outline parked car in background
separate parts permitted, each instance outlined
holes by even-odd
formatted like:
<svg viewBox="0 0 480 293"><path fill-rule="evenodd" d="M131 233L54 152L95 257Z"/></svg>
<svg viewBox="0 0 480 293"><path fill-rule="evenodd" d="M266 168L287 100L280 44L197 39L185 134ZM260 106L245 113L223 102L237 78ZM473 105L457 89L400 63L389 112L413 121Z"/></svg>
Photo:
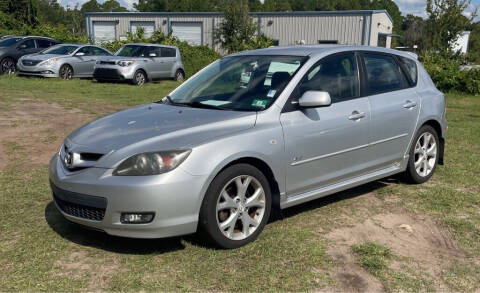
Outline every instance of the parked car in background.
<svg viewBox="0 0 480 293"><path fill-rule="evenodd" d="M0 74L11 74L17 71L16 63L17 64L19 58L25 55L36 53L41 51L52 46L61 43L57 41L50 38L31 36L23 37L8 37L4 39L0 40Z"/></svg>
<svg viewBox="0 0 480 293"><path fill-rule="evenodd" d="M112 56L112 53L100 47L90 45L72 44L61 44L49 48L39 53L24 56L19 59L17 66L19 75L26 75L48 77L60 77L67 80L75 77L84 78L92 78L95 64L101 57Z"/></svg>
<svg viewBox="0 0 480 293"><path fill-rule="evenodd" d="M182 82L185 78L185 72L183 66L179 49L177 47L171 46L152 44L129 44L124 46L117 51L113 57L103 58L95 64L94 78L99 81L111 81L115 80L119 81L124 80L130 81L136 85L142 85L149 80L174 78L173 79Z"/></svg>
<svg viewBox="0 0 480 293"><path fill-rule="evenodd" d="M408 53L388 49L362 46L329 46L282 47L248 51L215 61L161 100L113 114L87 124L69 135L50 162L50 180L54 200L58 208L67 219L114 235L138 238L156 238L187 234L200 231L213 242L224 248L235 248L253 241L260 233L267 222L272 208L287 208L394 174L404 172L412 183L425 183L433 174L438 164L442 164L447 125L445 114L445 97L436 87L418 60Z"/></svg>

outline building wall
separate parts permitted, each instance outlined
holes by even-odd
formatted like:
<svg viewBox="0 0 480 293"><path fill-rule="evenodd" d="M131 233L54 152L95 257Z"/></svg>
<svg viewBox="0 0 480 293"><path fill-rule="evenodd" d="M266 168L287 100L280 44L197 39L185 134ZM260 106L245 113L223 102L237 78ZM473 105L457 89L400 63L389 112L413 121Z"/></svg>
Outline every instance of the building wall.
<svg viewBox="0 0 480 293"><path fill-rule="evenodd" d="M369 44L372 46L377 46L378 44L378 38L379 34L392 34L393 28L393 24L389 16L385 13L376 13L372 15L372 22L371 27L370 40ZM391 48L391 38L389 35L387 38L387 48Z"/></svg>
<svg viewBox="0 0 480 293"><path fill-rule="evenodd" d="M279 40L279 45L283 46L299 44L299 41L303 41L307 44L318 44L318 40L329 41L338 41L339 44L362 45L362 35L364 27L364 15L338 15L314 16L312 15L299 17L294 15L276 16L261 16L261 31L266 35L276 40Z"/></svg>
<svg viewBox="0 0 480 293"><path fill-rule="evenodd" d="M258 25L261 32L278 41L280 46L295 45L302 41L306 44L318 44L319 40L328 41L336 41L340 44L357 45L368 45L377 46L378 33L391 33L393 25L390 17L384 12L361 11L348 13L340 12L317 13L313 12L287 13L261 13L251 15ZM202 23L202 44L214 47L214 39L215 30L223 19L220 13L158 13L154 14L142 13L103 13L99 14L87 14L87 28L89 35L93 37L93 21L110 21L117 22L115 39L121 39L127 36L132 21L146 21L155 22L156 29L168 34L171 24L175 22L197 22ZM387 47L390 47L391 37L387 38Z"/></svg>

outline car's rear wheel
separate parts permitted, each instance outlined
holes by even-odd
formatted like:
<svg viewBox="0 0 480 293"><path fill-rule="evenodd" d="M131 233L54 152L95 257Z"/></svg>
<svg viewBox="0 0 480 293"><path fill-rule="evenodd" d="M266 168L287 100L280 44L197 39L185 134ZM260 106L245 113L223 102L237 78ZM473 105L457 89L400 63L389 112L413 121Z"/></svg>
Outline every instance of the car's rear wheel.
<svg viewBox="0 0 480 293"><path fill-rule="evenodd" d="M60 77L65 80L71 80L73 77L73 69L70 65L64 64L66 65L62 65L59 72Z"/></svg>
<svg viewBox="0 0 480 293"><path fill-rule="evenodd" d="M174 76L175 81L183 82L185 79L185 75L183 71L179 69L178 69L175 74L175 78Z"/></svg>
<svg viewBox="0 0 480 293"><path fill-rule="evenodd" d="M134 85L141 86L145 84L147 80L147 78L145 72L141 70L137 70L134 75L132 82Z"/></svg>
<svg viewBox="0 0 480 293"><path fill-rule="evenodd" d="M200 213L200 228L204 235L214 244L220 247L229 249L241 247L255 240L261 232L268 221L271 209L271 193L268 181L261 171L251 165L245 164L237 164L227 168L217 175L209 187L203 201Z"/></svg>
<svg viewBox="0 0 480 293"><path fill-rule="evenodd" d="M0 70L2 74L8 74L10 75L15 73L17 69L16 68L15 62L14 59L7 57L8 58L4 58L0 63Z"/></svg>
<svg viewBox="0 0 480 293"><path fill-rule="evenodd" d="M425 125L420 128L415 137L409 153L409 160L406 173L407 177L412 183L419 184L428 181L433 174L438 163L439 155L439 140L438 135L434 128L428 125Z"/></svg>

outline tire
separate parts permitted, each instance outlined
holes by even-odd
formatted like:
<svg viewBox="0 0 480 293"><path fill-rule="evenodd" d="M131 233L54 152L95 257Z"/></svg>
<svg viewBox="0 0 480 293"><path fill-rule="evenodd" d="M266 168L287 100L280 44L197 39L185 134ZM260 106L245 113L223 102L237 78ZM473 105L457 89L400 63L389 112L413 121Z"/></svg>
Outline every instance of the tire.
<svg viewBox="0 0 480 293"><path fill-rule="evenodd" d="M73 73L73 69L70 65L64 64L66 65L62 65L59 71L59 76L64 80L71 80L73 77L74 71Z"/></svg>
<svg viewBox="0 0 480 293"><path fill-rule="evenodd" d="M210 185L201 206L199 226L201 232L207 239L211 243L221 248L230 249L241 247L255 240L261 232L269 219L271 208L272 199L269 184L263 173L253 166L246 164L239 164L228 167L217 175ZM246 192L239 192L239 187ZM248 224L248 228L244 225L246 221Z"/></svg>
<svg viewBox="0 0 480 293"><path fill-rule="evenodd" d="M132 80L132 84L139 86L140 86L144 85L147 81L147 77L144 71L142 70L137 70L134 75Z"/></svg>
<svg viewBox="0 0 480 293"><path fill-rule="evenodd" d="M409 158L406 175L408 181L414 184L420 184L429 180L437 167L440 153L440 144L437 132L434 128L428 125L423 125L418 131L413 141L409 154Z"/></svg>
<svg viewBox="0 0 480 293"><path fill-rule="evenodd" d="M15 60L9 57L5 57L0 63L0 73L2 74L6 74L10 75L14 74L17 70L15 62Z"/></svg>
<svg viewBox="0 0 480 293"><path fill-rule="evenodd" d="M183 71L179 69L178 69L175 74L174 79L176 81L183 82L185 79L185 75Z"/></svg>

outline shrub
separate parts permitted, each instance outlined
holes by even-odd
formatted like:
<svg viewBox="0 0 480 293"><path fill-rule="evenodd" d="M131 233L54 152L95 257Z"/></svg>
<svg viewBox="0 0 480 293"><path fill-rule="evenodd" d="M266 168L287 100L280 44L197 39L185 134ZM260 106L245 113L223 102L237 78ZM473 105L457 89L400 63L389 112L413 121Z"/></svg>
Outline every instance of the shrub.
<svg viewBox="0 0 480 293"><path fill-rule="evenodd" d="M141 42L161 44L175 46L179 48L182 57L182 61L186 72L185 73L188 78L204 67L217 59L221 57L218 53L214 51L207 46L193 46L184 41L181 41L176 38L171 36L167 36L161 32L157 31L149 38L144 38L144 33L142 29L138 29L136 33L134 34L129 33L126 40L122 41L117 40L103 44L103 47L113 52L117 51L122 46L129 43L134 43Z"/></svg>
<svg viewBox="0 0 480 293"><path fill-rule="evenodd" d="M431 52L424 52L420 58L425 68L430 75L433 81L439 90L446 92L451 92L451 91L468 93L469 94L480 95L480 69L461 70L461 66L464 62L463 58L457 55L448 55Z"/></svg>

